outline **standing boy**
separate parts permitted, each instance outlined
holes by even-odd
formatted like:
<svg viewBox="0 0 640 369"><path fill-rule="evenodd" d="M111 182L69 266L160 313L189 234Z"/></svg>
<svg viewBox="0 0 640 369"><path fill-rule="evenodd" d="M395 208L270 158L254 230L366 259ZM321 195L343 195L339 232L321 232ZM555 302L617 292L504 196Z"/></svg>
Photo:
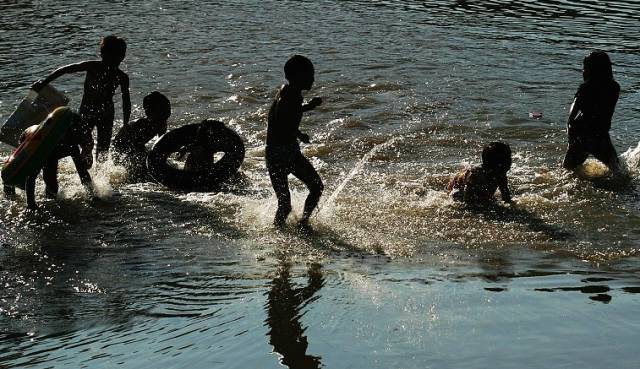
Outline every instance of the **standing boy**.
<svg viewBox="0 0 640 369"><path fill-rule="evenodd" d="M278 200L278 208L275 215L274 224L279 227L284 226L287 217L291 210L291 201L288 183L288 175L292 174L301 180L309 190L309 194L306 199L303 214L299 224L307 227L310 216L317 205L323 190L323 184L321 179L310 162L302 155L297 139L309 144L309 136L301 132L299 128L303 112L311 110L323 103L320 97L313 98L308 104L303 105L302 91L311 89L314 81L314 67L309 59L299 55L295 55L288 60L284 67L285 77L289 83L281 87L269 111L266 144L266 161L270 179Z"/></svg>
<svg viewBox="0 0 640 369"><path fill-rule="evenodd" d="M123 61L126 51L126 42L121 38L112 35L103 38L100 47L101 60L91 60L65 66L58 69L42 81L35 82L32 87L37 91L55 79L65 74L80 72L87 72L84 84L84 92L79 111L81 117L82 143L82 156L89 168L92 164L91 152L94 144L91 135L93 128L97 127L97 141L96 158L100 163L106 160L110 144L113 129L114 113L113 97L117 88L120 87L122 96L123 116L123 125L127 124L130 118L131 108L129 89L129 79L126 73L119 69L119 65Z"/></svg>

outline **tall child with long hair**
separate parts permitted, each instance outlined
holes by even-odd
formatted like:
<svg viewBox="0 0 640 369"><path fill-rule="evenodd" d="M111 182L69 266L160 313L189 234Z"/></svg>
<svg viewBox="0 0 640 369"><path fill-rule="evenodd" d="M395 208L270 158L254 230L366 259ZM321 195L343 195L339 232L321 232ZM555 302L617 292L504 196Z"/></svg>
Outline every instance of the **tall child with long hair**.
<svg viewBox="0 0 640 369"><path fill-rule="evenodd" d="M612 118L619 95L620 87L613 77L612 64L607 54L602 51L594 51L585 57L583 61L583 76L584 82L580 85L571 108L567 124L568 132L568 148L563 163L563 167L569 170L574 170L585 161L589 154L605 164L611 171L616 172L620 169L617 154L609 136Z"/></svg>

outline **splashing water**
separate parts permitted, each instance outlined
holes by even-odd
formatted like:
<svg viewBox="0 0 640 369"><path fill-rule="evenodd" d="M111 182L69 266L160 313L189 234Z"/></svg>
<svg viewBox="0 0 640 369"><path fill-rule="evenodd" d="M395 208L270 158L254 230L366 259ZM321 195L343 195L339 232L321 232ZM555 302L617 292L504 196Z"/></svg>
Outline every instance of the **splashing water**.
<svg viewBox="0 0 640 369"><path fill-rule="evenodd" d="M401 136L397 136L391 138L384 142L376 145L359 160L353 168L323 204L321 205L319 210L316 214L316 216L322 212L326 210L331 209L337 197L345 187L350 180L358 173L362 170L367 162L376 154L381 150L385 149L393 145L396 141L403 137Z"/></svg>
<svg viewBox="0 0 640 369"><path fill-rule="evenodd" d="M621 161L626 165L626 169L631 173L637 173L640 166L640 141L635 148L630 148L626 151L620 156L623 160Z"/></svg>

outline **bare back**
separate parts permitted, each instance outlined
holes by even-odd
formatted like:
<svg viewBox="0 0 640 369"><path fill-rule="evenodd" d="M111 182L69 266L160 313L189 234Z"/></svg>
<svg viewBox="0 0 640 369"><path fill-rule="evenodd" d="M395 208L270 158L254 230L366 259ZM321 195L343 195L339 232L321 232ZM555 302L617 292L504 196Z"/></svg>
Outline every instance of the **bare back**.
<svg viewBox="0 0 640 369"><path fill-rule="evenodd" d="M102 61L90 61L85 63L86 71L86 76L84 84L84 93L81 105L81 111L89 110L95 112L113 112L113 97L118 87L122 85L127 77L126 74L119 69L106 66Z"/></svg>

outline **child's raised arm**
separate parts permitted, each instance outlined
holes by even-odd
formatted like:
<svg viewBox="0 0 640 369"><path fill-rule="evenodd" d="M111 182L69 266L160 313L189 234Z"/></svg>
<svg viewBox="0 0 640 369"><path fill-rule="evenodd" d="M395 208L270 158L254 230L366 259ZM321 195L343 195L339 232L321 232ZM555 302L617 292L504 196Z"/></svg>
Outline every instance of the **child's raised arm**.
<svg viewBox="0 0 640 369"><path fill-rule="evenodd" d="M322 98L318 97L314 97L310 102L302 106L302 111L304 112L309 111L314 109L318 106L322 104Z"/></svg>
<svg viewBox="0 0 640 369"><path fill-rule="evenodd" d="M318 106L322 104L322 98L318 97L314 97L309 103L303 105L302 108L302 112L304 112L309 111L314 109ZM304 143L308 143L310 142L310 138L308 134L304 134L299 129L296 135L298 139Z"/></svg>
<svg viewBox="0 0 640 369"><path fill-rule="evenodd" d="M31 88L36 91L40 91L43 87L47 85L52 81L65 74L80 72L85 72L90 70L94 67L95 63L100 63L95 61L85 61L79 63L67 65L60 68L56 70L43 80L40 80L34 83Z"/></svg>

